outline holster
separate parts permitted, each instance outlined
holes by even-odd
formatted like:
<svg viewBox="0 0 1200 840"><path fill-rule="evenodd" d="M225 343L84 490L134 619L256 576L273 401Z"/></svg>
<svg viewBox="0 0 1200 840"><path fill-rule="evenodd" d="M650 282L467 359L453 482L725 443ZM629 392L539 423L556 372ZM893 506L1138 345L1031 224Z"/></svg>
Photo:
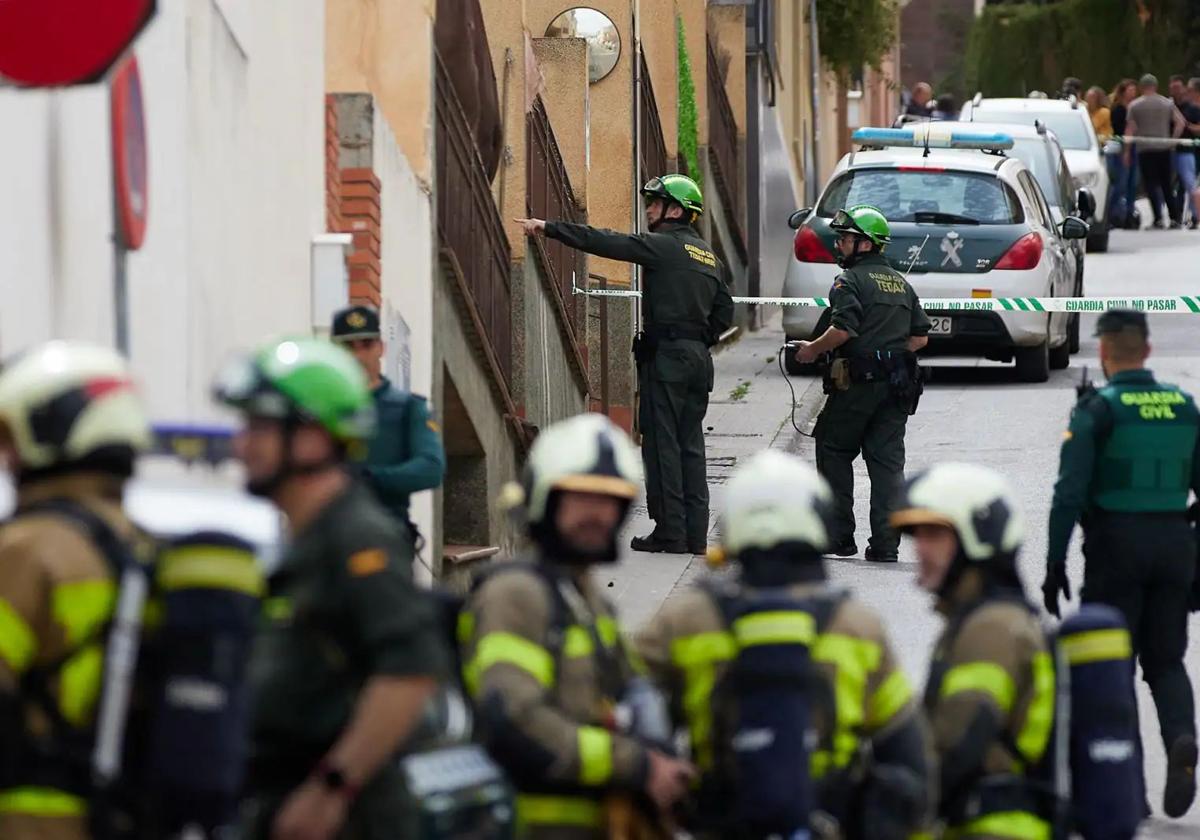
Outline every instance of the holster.
<svg viewBox="0 0 1200 840"><path fill-rule="evenodd" d="M838 357L833 359L829 366L823 372L823 385L825 393L829 394L835 391L848 391L852 383L851 366L851 360L843 357Z"/></svg>

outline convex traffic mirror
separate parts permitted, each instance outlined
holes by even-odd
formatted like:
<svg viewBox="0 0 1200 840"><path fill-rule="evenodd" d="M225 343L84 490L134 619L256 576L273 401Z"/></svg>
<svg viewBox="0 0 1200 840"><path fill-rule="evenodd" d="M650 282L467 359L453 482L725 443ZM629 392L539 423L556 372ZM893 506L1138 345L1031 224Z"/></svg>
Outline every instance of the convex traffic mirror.
<svg viewBox="0 0 1200 840"><path fill-rule="evenodd" d="M589 82L594 83L606 77L617 64L621 50L620 36L616 26L608 16L597 10L586 7L576 7L567 10L558 15L546 30L546 37L571 38L581 38L587 42Z"/></svg>

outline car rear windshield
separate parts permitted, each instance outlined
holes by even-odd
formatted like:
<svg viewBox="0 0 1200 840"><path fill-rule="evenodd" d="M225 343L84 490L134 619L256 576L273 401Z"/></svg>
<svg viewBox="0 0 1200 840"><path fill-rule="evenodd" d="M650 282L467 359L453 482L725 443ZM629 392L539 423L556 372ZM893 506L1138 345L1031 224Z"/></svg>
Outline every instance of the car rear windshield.
<svg viewBox="0 0 1200 840"><path fill-rule="evenodd" d="M1041 122L1056 134L1063 148L1077 150L1086 150L1091 148L1091 137L1085 122L1088 118L1085 110L1074 110L1057 112L1015 111L994 110L985 108L977 108L972 112L971 121L978 123L1009 123L1032 126L1037 122Z"/></svg>
<svg viewBox="0 0 1200 840"><path fill-rule="evenodd" d="M876 206L891 222L940 222L939 216L944 216L948 222L973 222L986 225L1020 224L1024 217L1019 201L1010 189L991 174L936 170L911 170L900 168L850 170L833 183L826 192L818 209L819 216L831 218L838 209L860 204Z"/></svg>

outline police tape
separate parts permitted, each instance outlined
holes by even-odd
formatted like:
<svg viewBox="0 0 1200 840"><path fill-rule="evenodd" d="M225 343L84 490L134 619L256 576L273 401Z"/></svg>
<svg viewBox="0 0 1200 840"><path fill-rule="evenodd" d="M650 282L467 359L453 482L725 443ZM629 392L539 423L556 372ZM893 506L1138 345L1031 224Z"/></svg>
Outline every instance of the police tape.
<svg viewBox="0 0 1200 840"><path fill-rule="evenodd" d="M921 298L921 305L927 311L1033 312L1057 312L1099 313L1111 309L1130 309L1147 313L1163 313L1200 314L1200 295L1194 296L1119 297L1021 297L999 298ZM816 308L828 308L830 299L821 297L763 297L733 296L733 303ZM641 298L641 291L622 289L576 289L575 293L592 297Z"/></svg>

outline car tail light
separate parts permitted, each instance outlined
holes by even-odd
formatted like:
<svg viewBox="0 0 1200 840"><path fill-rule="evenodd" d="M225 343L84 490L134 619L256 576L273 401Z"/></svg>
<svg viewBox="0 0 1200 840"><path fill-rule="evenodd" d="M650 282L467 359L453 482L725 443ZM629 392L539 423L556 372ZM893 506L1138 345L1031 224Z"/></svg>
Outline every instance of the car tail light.
<svg viewBox="0 0 1200 840"><path fill-rule="evenodd" d="M1028 270L1035 268L1039 264L1043 251L1043 242L1039 233L1032 232L1020 238L1014 243L994 266L995 269Z"/></svg>
<svg viewBox="0 0 1200 840"><path fill-rule="evenodd" d="M821 241L819 236L808 226L802 226L797 232L794 242L794 251L796 259L801 262L818 263L834 263L834 256Z"/></svg>

